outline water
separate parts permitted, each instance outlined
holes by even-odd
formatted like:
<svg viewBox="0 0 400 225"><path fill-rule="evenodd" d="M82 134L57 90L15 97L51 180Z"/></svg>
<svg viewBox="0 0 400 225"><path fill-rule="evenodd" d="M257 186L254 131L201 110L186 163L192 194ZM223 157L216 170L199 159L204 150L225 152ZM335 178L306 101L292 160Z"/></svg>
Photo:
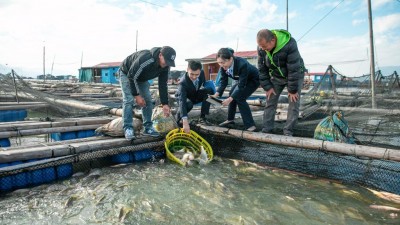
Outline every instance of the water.
<svg viewBox="0 0 400 225"><path fill-rule="evenodd" d="M400 220L396 213L385 211L378 211L369 207L372 204L399 207L393 203L377 198L368 190L361 187L350 187L324 180L315 179L282 171L262 168L255 166L217 158L210 164L202 167L194 166L186 169L170 162L162 163L158 162L133 164L92 170L87 173L77 173L70 179L51 184L13 192L0 198L0 224L297 224L399 224Z"/></svg>

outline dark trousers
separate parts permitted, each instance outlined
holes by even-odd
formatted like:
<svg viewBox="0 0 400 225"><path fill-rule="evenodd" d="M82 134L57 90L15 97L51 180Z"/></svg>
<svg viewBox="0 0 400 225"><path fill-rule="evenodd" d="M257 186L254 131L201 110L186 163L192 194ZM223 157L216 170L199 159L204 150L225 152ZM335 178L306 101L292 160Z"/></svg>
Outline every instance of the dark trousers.
<svg viewBox="0 0 400 225"><path fill-rule="evenodd" d="M252 113L248 104L246 101L248 97L250 97L258 87L259 83L252 82L248 82L246 87L242 90L239 91L238 97L231 102L228 106L228 120L234 120L237 106L238 108L242 118L245 129L255 126L255 123L252 116ZM238 88L238 82L234 82L231 89L229 93L229 96L231 96L233 92L237 90Z"/></svg>
<svg viewBox="0 0 400 225"><path fill-rule="evenodd" d="M187 99L186 103L187 113L189 113L193 108L194 104L202 103L201 110L201 117L204 117L209 114L210 105L211 104L205 100L209 97L207 96L210 95L214 92L210 89L206 88L200 88L196 93L196 97L191 99ZM178 121L178 124L182 117L181 114L182 110L181 108L182 106L180 104L179 109L177 115L177 123Z"/></svg>
<svg viewBox="0 0 400 225"><path fill-rule="evenodd" d="M267 99L266 106L264 110L263 121L263 127L262 131L266 133L272 132L274 125L275 116L279 97L283 90L287 85L287 80L279 79L270 79L273 84L276 95L271 95L270 100ZM301 89L303 85L303 78L300 78L298 84L299 84L298 95L299 93L299 98L297 102L292 102L289 100L288 112L287 119L285 125L282 132L286 135L293 135L293 129L297 122L299 114L300 102Z"/></svg>

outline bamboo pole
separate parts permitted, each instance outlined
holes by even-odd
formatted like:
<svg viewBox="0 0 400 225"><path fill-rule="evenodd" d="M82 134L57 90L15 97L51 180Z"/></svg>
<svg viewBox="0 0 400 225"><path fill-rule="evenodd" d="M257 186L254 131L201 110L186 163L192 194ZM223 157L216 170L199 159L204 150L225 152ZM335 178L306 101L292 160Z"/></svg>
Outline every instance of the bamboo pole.
<svg viewBox="0 0 400 225"><path fill-rule="evenodd" d="M105 110L110 108L104 105L94 104L87 104L87 102L82 102L70 99L65 100L63 99L59 99L53 98L49 96L43 96L43 98L47 101L48 101L52 102L56 104L60 104L66 106L68 106L84 110L92 110L90 111ZM29 94L24 92L20 92L19 95L21 97L31 99L35 99L35 96L33 96Z"/></svg>
<svg viewBox="0 0 400 225"><path fill-rule="evenodd" d="M51 128L35 129L31 129L15 131L6 131L0 132L0 138L4 138L15 137L25 136L43 134L49 133L64 132L76 131L87 130L96 129L104 124L95 124L93 125L76 126L66 127L55 127Z"/></svg>
<svg viewBox="0 0 400 225"><path fill-rule="evenodd" d="M278 135L261 133L244 131L211 126L198 125L201 129L214 132L220 133L229 134L235 137L242 138L248 140L273 144L284 146L297 147L305 149L316 150L321 150L355 156L363 156L376 159L380 159L396 161L400 162L400 150L368 146L331 142L307 138L293 137Z"/></svg>
<svg viewBox="0 0 400 225"><path fill-rule="evenodd" d="M109 140L114 138L116 137L106 136L91 136L93 137L81 138L67 140L57 141L41 143L36 143L31 145L17 146L12 146L8 147L0 148L0 152L2 151L19 150L33 148L40 148L38 149L45 147L50 148L53 146L64 145L68 145L73 143L84 142L88 142L102 140Z"/></svg>
<svg viewBox="0 0 400 225"><path fill-rule="evenodd" d="M45 107L49 106L48 105L47 103L40 103L42 104L38 104L28 105L29 104L17 105L2 106L1 105L0 110L14 110L29 109Z"/></svg>
<svg viewBox="0 0 400 225"><path fill-rule="evenodd" d="M321 106L320 109L323 110L327 110L329 109L337 111L338 110L354 112L361 113L372 113L388 115L400 114L400 110L396 109L377 109L365 108L347 107L331 106L333 107Z"/></svg>
<svg viewBox="0 0 400 225"><path fill-rule="evenodd" d="M91 151L99 150L104 149L109 149L132 145L136 145L146 143L147 148L159 147L161 138L145 137L141 137L132 141L127 140L124 138L115 138L107 140L103 140L87 141L67 144L63 144L51 146L44 146L29 148L23 146L19 149L7 150L7 148L3 148L3 151L0 150L0 163L5 163L23 160L37 159L57 157L64 156Z"/></svg>
<svg viewBox="0 0 400 225"><path fill-rule="evenodd" d="M16 131L21 130L36 129L49 128L62 127L75 126L94 125L105 124L111 121L112 121L113 118L106 118L102 119L101 118L97 119L75 120L70 121L66 121L46 122L40 122L34 121L27 123L26 124L27 120L19 123L13 122L0 123L0 132L9 131Z"/></svg>
<svg viewBox="0 0 400 225"><path fill-rule="evenodd" d="M5 106L20 105L28 105L43 104L47 104L44 102L0 102L0 106Z"/></svg>

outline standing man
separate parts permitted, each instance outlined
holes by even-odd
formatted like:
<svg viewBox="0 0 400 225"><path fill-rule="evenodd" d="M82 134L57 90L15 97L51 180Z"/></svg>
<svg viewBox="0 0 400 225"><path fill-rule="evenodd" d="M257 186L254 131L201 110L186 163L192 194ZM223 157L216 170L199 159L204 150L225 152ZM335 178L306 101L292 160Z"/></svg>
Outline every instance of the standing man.
<svg viewBox="0 0 400 225"><path fill-rule="evenodd" d="M131 140L135 138L132 122L134 100L142 109L142 116L144 129L142 133L143 135L156 137L160 135L158 132L154 130L151 119L153 107L152 99L148 80L158 77L158 86L161 103L163 106L163 111L165 116L169 116L170 110L168 103L168 92L167 81L170 68L175 66L175 61L176 53L174 49L168 46L161 47L155 47L150 50L142 50L129 55L122 63L119 70L120 82L123 98L123 117L125 137L126 139Z"/></svg>
<svg viewBox="0 0 400 225"><path fill-rule="evenodd" d="M297 44L294 38L292 38L290 33L284 30L274 30L262 29L257 33L258 55L258 67L260 74L260 82L262 87L266 92L267 103L264 110L263 121L263 127L262 132L269 133L273 130L275 115L279 97L285 87L287 87L289 103L287 120L283 130L284 135L289 136L293 136L293 129L297 121L299 115L300 97L304 76L304 64L298 49Z"/></svg>
<svg viewBox="0 0 400 225"><path fill-rule="evenodd" d="M215 91L210 87L205 87L205 75L200 62L199 61L189 60L187 71L182 79L179 84L176 96L178 98L179 108L177 115L177 122L179 123L182 118L182 122L183 128L186 133L190 133L190 128L187 115L193 107L193 105L202 102L201 110L200 123L207 123L205 116L209 114L210 103L206 101L209 94L212 95Z"/></svg>

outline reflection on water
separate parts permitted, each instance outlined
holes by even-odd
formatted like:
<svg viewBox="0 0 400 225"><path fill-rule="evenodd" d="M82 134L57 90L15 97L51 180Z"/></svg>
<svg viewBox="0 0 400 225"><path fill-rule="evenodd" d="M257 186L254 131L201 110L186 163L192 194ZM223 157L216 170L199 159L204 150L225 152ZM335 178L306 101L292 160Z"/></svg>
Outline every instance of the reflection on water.
<svg viewBox="0 0 400 225"><path fill-rule="evenodd" d="M400 205L377 198L369 191L360 187L349 187L323 180L319 180L275 170L265 169L251 165L216 158L211 164L201 167L197 166L186 168L170 163L151 163L135 164L109 168L94 169L88 173L76 173L71 179L26 190L16 191L0 198L0 224L297 224L399 224L398 212L382 211L370 208L371 204L398 207Z"/></svg>

